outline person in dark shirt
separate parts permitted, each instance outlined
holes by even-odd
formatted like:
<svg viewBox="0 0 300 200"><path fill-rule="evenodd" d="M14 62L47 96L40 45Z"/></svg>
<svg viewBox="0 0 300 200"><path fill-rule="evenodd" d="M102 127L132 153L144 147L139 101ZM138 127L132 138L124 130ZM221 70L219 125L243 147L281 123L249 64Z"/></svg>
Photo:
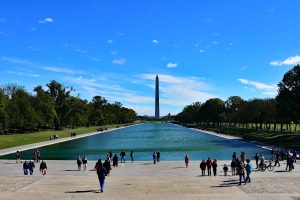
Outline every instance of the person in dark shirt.
<svg viewBox="0 0 300 200"><path fill-rule="evenodd" d="M130 153L131 162L133 162L134 158L134 154L132 150Z"/></svg>
<svg viewBox="0 0 300 200"><path fill-rule="evenodd" d="M99 164L98 162L98 166L96 163L95 169L97 173L100 185L100 191L102 192L104 191L105 177L107 173L107 171L103 165L101 161Z"/></svg>
<svg viewBox="0 0 300 200"><path fill-rule="evenodd" d="M29 162L28 166L30 174L31 175L33 175L33 171L35 167L35 166L34 162L30 161Z"/></svg>
<svg viewBox="0 0 300 200"><path fill-rule="evenodd" d="M103 167L106 169L107 173L106 171L106 176L110 174L111 166L111 165L109 160L105 160L104 165L103 163Z"/></svg>
<svg viewBox="0 0 300 200"><path fill-rule="evenodd" d="M157 156L157 162L160 162L160 151L159 150L156 152Z"/></svg>
<svg viewBox="0 0 300 200"><path fill-rule="evenodd" d="M213 172L214 176L218 175L217 174L217 161L215 158L212 164Z"/></svg>
<svg viewBox="0 0 300 200"><path fill-rule="evenodd" d="M121 164L123 160L124 164L125 162L125 158L126 154L124 150L122 148L121 154L120 152L121 160Z"/></svg>
<svg viewBox="0 0 300 200"><path fill-rule="evenodd" d="M202 172L202 176L205 176L206 164L204 158L200 164L200 168Z"/></svg>
<svg viewBox="0 0 300 200"><path fill-rule="evenodd" d="M41 164L40 165L40 170L44 176L45 174L46 176L47 171L47 167L46 163L42 160Z"/></svg>
<svg viewBox="0 0 300 200"><path fill-rule="evenodd" d="M118 167L118 157L116 153L113 158L113 165L114 167Z"/></svg>
<svg viewBox="0 0 300 200"><path fill-rule="evenodd" d="M29 165L29 164L26 160L23 165L23 169L24 175L28 175Z"/></svg>

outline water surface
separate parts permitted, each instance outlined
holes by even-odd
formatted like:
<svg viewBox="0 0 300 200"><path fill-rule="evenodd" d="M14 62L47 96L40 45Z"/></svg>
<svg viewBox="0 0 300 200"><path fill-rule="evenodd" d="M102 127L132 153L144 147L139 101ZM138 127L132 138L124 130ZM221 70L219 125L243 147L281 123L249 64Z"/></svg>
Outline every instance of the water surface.
<svg viewBox="0 0 300 200"><path fill-rule="evenodd" d="M65 142L39 148L42 159L73 160L79 155L87 155L88 159L92 160L101 159L105 159L105 155L110 151L119 155L121 149L125 149L128 161L130 152L133 149L135 160L143 161L152 159L152 154L154 150L159 150L161 153L161 160L183 160L185 154L189 154L190 158L193 160L207 159L208 157L215 158L219 160L230 160L233 152L237 152L238 156L242 150L243 151L252 158L255 153L263 154L266 156L270 155L270 151L236 140L230 140L190 129L173 124L163 123L147 123L138 125L105 133ZM32 157L33 150L30 150L22 152L22 159L31 159ZM3 156L0 158L15 158L14 154Z"/></svg>

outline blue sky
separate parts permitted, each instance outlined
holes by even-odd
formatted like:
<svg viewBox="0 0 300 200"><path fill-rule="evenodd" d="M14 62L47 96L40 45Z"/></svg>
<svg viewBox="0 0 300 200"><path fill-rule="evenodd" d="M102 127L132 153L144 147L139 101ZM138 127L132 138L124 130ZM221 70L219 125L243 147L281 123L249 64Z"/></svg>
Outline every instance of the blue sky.
<svg viewBox="0 0 300 200"><path fill-rule="evenodd" d="M113 1L22 1L0 0L0 85L12 83L25 86L28 91L32 92L34 86L47 84L52 78L68 86L73 86L76 90L75 95L79 94L83 98L90 100L96 95L105 96L110 102L121 101L123 105L135 109L139 115L154 115L154 86L156 73L160 75L161 114L175 114L181 111L184 106L197 101L203 102L209 98L218 97L225 100L230 96L237 95L245 99L275 97L277 92L277 83L281 80L284 73L300 62L300 26L298 12L300 1L281 1L277 0L255 1L195 0L183 1L173 0L137 1Z"/></svg>

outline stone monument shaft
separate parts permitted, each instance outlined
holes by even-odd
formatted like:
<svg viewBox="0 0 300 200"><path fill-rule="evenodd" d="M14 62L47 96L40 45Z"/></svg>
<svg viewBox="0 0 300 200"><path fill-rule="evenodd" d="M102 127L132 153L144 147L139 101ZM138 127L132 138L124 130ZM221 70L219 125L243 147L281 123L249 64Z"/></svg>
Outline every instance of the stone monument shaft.
<svg viewBox="0 0 300 200"><path fill-rule="evenodd" d="M155 87L155 118L158 119L160 118L159 103L159 78L157 74L156 78Z"/></svg>

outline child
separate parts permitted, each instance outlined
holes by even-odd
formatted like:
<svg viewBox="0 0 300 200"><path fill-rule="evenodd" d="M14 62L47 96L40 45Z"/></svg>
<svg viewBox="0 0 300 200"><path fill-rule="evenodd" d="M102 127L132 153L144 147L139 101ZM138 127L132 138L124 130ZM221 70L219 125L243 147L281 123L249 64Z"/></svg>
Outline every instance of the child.
<svg viewBox="0 0 300 200"><path fill-rule="evenodd" d="M227 176L228 168L226 164L225 163L223 168L224 172L224 176Z"/></svg>

